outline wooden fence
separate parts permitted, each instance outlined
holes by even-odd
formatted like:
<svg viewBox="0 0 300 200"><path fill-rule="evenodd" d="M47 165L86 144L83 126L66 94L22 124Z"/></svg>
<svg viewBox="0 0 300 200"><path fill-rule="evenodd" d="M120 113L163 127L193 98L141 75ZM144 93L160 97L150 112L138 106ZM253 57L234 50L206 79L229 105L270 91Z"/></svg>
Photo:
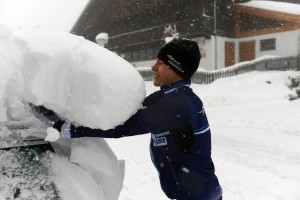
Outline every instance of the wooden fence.
<svg viewBox="0 0 300 200"><path fill-rule="evenodd" d="M275 70L282 71L291 70L300 71L300 56L296 56L294 57L273 57L257 60L242 63L229 67L220 70L212 71L198 71L194 74L192 78L192 82L198 84L208 84L220 78L228 77L249 72L256 71L264 71ZM144 79L146 81L153 81L153 72L149 69L144 69L146 68L141 69L137 68L137 69Z"/></svg>

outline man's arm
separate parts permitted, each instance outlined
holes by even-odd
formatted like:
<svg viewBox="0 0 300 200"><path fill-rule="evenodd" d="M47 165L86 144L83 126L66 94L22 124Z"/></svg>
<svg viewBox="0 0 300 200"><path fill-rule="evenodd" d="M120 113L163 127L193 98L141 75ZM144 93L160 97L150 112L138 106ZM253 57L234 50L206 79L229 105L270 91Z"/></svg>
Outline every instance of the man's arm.
<svg viewBox="0 0 300 200"><path fill-rule="evenodd" d="M181 102L172 100L172 101L165 100L155 104L146 108L141 109L122 125L117 126L113 129L106 130L96 129L92 129L87 127L79 126L77 127L71 124L65 123L62 128L62 136L65 137L77 138L80 137L94 137L113 138L117 138L130 136L144 134L151 132L155 132L164 131L183 126L187 124L187 112L181 104Z"/></svg>

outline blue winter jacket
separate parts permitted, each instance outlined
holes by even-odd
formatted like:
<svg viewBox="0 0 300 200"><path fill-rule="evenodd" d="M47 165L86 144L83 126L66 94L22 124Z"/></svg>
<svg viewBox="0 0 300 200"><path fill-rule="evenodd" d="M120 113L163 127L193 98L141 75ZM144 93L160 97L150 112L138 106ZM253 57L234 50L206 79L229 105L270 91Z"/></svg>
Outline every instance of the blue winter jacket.
<svg viewBox="0 0 300 200"><path fill-rule="evenodd" d="M86 127L76 127L72 124L69 130L72 138L83 137L92 137L115 138L151 133L151 140L150 147L152 160L159 174L161 186L166 195L171 199L184 200L218 200L222 195L222 190L219 184L211 157L211 134L205 111L201 100L195 95L190 87L190 81L184 80L167 86L163 86L160 90L146 97L143 103L143 109L141 109L122 125L110 130L105 131Z"/></svg>

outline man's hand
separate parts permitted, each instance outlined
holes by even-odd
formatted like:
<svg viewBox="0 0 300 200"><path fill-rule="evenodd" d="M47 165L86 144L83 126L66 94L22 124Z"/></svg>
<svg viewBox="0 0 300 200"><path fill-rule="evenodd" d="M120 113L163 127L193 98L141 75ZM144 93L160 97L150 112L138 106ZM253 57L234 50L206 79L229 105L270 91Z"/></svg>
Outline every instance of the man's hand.
<svg viewBox="0 0 300 200"><path fill-rule="evenodd" d="M34 116L42 122L49 127L53 127L54 128L60 132L61 130L61 128L65 121L61 120L53 111L48 109L43 106L37 106L31 103L29 104L32 112Z"/></svg>

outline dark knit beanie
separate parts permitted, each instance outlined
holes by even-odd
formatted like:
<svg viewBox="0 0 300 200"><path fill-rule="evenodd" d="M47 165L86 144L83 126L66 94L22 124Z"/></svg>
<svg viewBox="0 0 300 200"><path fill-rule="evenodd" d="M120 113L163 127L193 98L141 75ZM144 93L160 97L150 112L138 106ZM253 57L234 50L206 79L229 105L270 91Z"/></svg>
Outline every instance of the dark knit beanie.
<svg viewBox="0 0 300 200"><path fill-rule="evenodd" d="M201 57L198 45L196 42L188 39L182 38L174 38L169 42L162 46L158 53L157 58L161 60L167 65L181 77L184 79L190 79L194 73L195 73L198 68L200 61Z"/></svg>

